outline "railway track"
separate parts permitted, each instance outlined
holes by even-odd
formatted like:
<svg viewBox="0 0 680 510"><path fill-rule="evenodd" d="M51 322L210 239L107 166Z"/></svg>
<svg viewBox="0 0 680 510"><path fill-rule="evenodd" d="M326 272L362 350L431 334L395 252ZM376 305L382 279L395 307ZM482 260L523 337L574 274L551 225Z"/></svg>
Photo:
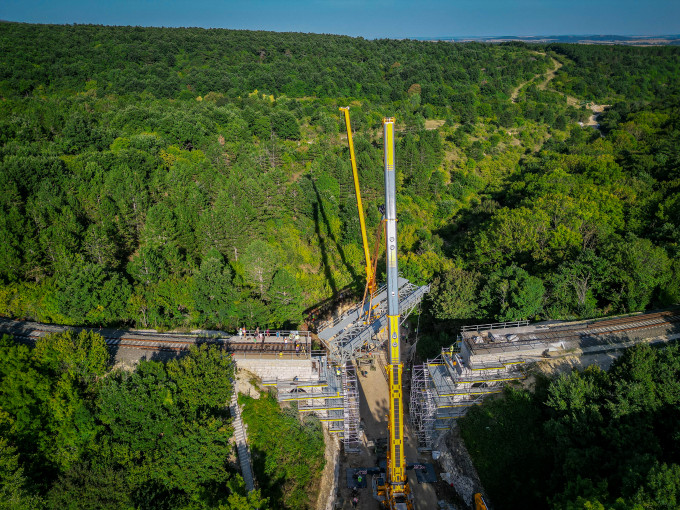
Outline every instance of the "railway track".
<svg viewBox="0 0 680 510"><path fill-rule="evenodd" d="M578 341L582 348L606 343L614 337L635 334L647 330L662 329L670 333L680 329L680 310L667 310L663 311L609 319L597 320L569 324L569 323L544 326L537 326L535 330L515 334L517 343L545 342L545 343Z"/></svg>
<svg viewBox="0 0 680 510"><path fill-rule="evenodd" d="M188 350L192 345L207 344L217 345L229 352L248 354L308 354L311 346L303 339L297 352L293 341L286 342L271 335L265 342L248 340L237 336L203 336L195 334L130 331L110 329L98 329L60 326L31 322L15 321L0 317L0 334L5 333L10 334L20 341L31 343L44 336L69 330L77 333L83 330L90 330L102 335L107 345L113 348L136 349L154 351L180 352ZM576 340L598 342L608 335L616 335L657 328L670 328L680 323L680 310L675 309L629 316L575 323L551 325L549 329L517 334L519 341L545 341Z"/></svg>
<svg viewBox="0 0 680 510"><path fill-rule="evenodd" d="M311 346L302 338L297 349L293 341L276 340L273 335L263 341L244 340L241 336L202 336L194 334L146 332L133 332L120 330L67 327L28 322L12 321L0 317L0 334L4 333L12 335L17 340L28 343L34 343L37 339L54 333L58 333L70 330L77 333L84 330L88 330L102 335L107 345L112 348L118 348L137 349L155 351L180 352L187 351L191 346L204 344L217 345L228 352L250 354L307 354Z"/></svg>

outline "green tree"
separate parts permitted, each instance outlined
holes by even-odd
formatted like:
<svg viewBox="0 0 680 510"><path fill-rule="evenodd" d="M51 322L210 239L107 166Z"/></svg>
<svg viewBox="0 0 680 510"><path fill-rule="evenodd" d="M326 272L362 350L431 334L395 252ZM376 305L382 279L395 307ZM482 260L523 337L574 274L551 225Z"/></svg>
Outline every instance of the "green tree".
<svg viewBox="0 0 680 510"><path fill-rule="evenodd" d="M19 462L19 456L16 452L16 449L12 447L4 437L0 437L0 509L5 510L35 510L43 508L43 503L39 497L31 494L28 490L29 483L24 474Z"/></svg>
<svg viewBox="0 0 680 510"><path fill-rule="evenodd" d="M316 417L309 417L300 422L296 411L284 413L272 396L262 394L258 399L239 394L239 402L243 407L243 418L248 427L250 445L254 452L253 461L256 478L261 481L262 493L269 498L271 506L278 508L303 509L309 508L315 504L317 490L310 490L320 476L325 462L323 455L323 435L320 423Z"/></svg>
<svg viewBox="0 0 680 510"><path fill-rule="evenodd" d="M300 131L299 126L294 116L289 112L282 110L276 110L271 117L271 123L272 129L277 136L283 139L296 140L300 140Z"/></svg>
<svg viewBox="0 0 680 510"><path fill-rule="evenodd" d="M303 302L302 291L295 277L284 268L277 271L273 278L271 286L267 293L269 299L271 303L271 311L270 322L274 327L279 327L287 323L295 327L302 321L302 316Z"/></svg>
<svg viewBox="0 0 680 510"><path fill-rule="evenodd" d="M249 244L239 262L242 266L248 278L247 281L257 289L259 295L264 297L272 283L272 279L279 265L279 259L275 249L269 244L262 240L255 240Z"/></svg>
<svg viewBox="0 0 680 510"><path fill-rule="evenodd" d="M439 319L470 319L475 317L479 310L479 294L481 279L481 275L473 271L467 271L458 267L454 267L433 281L433 290L430 295L433 302L434 315Z"/></svg>
<svg viewBox="0 0 680 510"><path fill-rule="evenodd" d="M130 285L118 273L106 270L96 264L83 264L75 263L70 269L69 273L57 279L56 301L59 312L73 324L108 324L121 322L126 318L125 305L131 293Z"/></svg>
<svg viewBox="0 0 680 510"><path fill-rule="evenodd" d="M614 263L614 267L609 282L609 295L612 301L620 303L621 308L626 311L641 311L659 295L659 289L668 281L670 274L670 261L664 249L655 245L652 241L630 234L625 239L611 246L609 250L609 255Z"/></svg>
<svg viewBox="0 0 680 510"><path fill-rule="evenodd" d="M224 263L222 255L213 248L203 259L198 273L194 276L192 294L196 308L201 314L201 322L219 326L235 326L236 318L236 311L235 304L238 295L232 283L232 273L230 267Z"/></svg>
<svg viewBox="0 0 680 510"><path fill-rule="evenodd" d="M524 270L516 266L510 266L491 274L482 292L482 302L492 316L499 321L514 321L534 318L542 312L544 304L545 288L541 279L530 275Z"/></svg>
<svg viewBox="0 0 680 510"><path fill-rule="evenodd" d="M133 508L133 503L125 471L104 465L94 464L84 461L74 465L61 475L51 488L47 496L47 507L53 509L69 508L75 510L85 510L93 508L113 510L123 508Z"/></svg>

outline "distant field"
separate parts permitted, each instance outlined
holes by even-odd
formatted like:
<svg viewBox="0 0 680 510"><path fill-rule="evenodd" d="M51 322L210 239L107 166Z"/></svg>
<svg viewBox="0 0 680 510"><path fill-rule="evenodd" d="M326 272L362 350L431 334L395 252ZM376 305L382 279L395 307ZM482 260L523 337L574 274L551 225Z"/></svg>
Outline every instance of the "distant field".
<svg viewBox="0 0 680 510"><path fill-rule="evenodd" d="M514 42L540 43L544 44L549 43L565 43L619 45L638 46L680 45L680 35L650 36L630 36L608 35L562 35L560 36L550 35L548 36L486 36L464 37L444 36L446 37L415 37L416 40L442 41L461 42L487 42L491 43Z"/></svg>

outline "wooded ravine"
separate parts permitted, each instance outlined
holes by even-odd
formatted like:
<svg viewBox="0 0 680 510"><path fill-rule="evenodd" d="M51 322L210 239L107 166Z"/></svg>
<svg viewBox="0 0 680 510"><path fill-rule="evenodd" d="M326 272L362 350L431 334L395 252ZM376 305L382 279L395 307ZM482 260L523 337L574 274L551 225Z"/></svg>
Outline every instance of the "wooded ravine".
<svg viewBox="0 0 680 510"><path fill-rule="evenodd" d="M338 106L350 106L370 246L374 243L383 201L382 117L396 118L397 203L400 271L415 284L434 284L419 313L419 355L426 359L453 342L459 325L517 320L580 319L668 306L680 302L680 48L510 43L497 44L378 40L327 35L221 30L0 23L0 316L64 324L169 329L299 328L316 306L347 290L360 300L365 283L363 252L344 125ZM82 435L54 458L45 442L36 455L49 456L50 481L60 480L59 493L44 487L37 492L57 506L69 493L68 477L82 477L97 427L113 427L104 393L95 399L87 381L58 373L69 381L63 390L83 405ZM241 492L224 488L231 475L218 466L209 480L162 481L163 506L225 504ZM125 452L112 450L99 465L111 489L118 483L115 472L133 465ZM28 476L37 480L41 467L14 450L21 435L14 435L2 456L12 474L19 454ZM163 479L150 472L126 475L128 504L145 506L140 480ZM184 420L209 429L222 440L219 414L207 408ZM44 372L52 359L18 350L11 355L27 365ZM139 375L109 377L103 388L129 389ZM592 115L589 104L607 105L597 128L579 125ZM163 369L144 366L152 378L165 377ZM18 410L0 426L22 419ZM653 476L667 476L666 468L656 466Z"/></svg>

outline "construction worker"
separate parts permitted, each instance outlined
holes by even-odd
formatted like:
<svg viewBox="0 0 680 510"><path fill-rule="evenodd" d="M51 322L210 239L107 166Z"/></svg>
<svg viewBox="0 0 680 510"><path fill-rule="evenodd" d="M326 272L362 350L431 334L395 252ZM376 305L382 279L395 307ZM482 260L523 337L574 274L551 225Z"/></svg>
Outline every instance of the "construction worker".
<svg viewBox="0 0 680 510"><path fill-rule="evenodd" d="M357 480L359 486L361 486L362 482L363 479L361 475L358 475Z"/></svg>

